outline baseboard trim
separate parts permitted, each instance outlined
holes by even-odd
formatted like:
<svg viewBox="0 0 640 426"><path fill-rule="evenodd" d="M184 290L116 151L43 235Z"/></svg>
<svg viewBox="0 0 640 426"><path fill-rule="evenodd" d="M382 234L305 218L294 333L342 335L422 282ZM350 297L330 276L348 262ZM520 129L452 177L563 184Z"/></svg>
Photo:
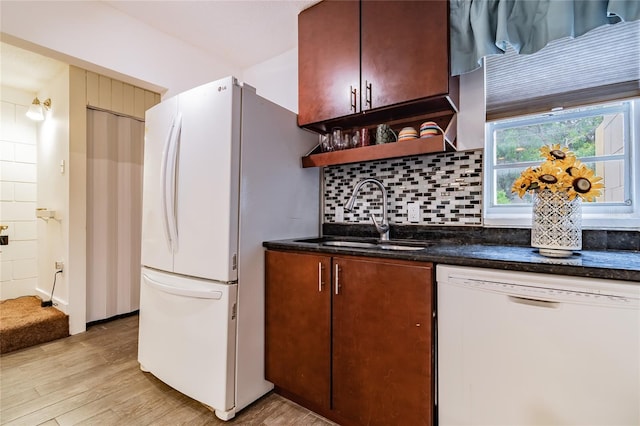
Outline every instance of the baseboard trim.
<svg viewBox="0 0 640 426"><path fill-rule="evenodd" d="M53 306L68 315L68 303L54 296L53 299ZM36 288L36 295L44 301L50 300L51 295L40 288Z"/></svg>

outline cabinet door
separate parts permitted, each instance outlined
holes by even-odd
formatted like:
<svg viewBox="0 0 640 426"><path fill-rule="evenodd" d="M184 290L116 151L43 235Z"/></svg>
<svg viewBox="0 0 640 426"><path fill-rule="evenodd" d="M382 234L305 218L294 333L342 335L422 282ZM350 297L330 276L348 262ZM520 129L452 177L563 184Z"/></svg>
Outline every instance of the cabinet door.
<svg viewBox="0 0 640 426"><path fill-rule="evenodd" d="M392 105L398 103L447 93L449 78L448 45L448 2L439 0L429 1L363 1L361 30L363 110ZM371 84L371 90L367 89L366 84ZM365 100L370 98L370 104Z"/></svg>
<svg viewBox="0 0 640 426"><path fill-rule="evenodd" d="M300 13L298 20L298 85L299 108L298 117L298 124L302 126L308 124L353 114L351 88L359 91L360 79L359 1L338 1L326 0ZM359 110L360 96L358 91L356 108Z"/></svg>
<svg viewBox="0 0 640 426"><path fill-rule="evenodd" d="M337 267L338 291L333 297L333 409L341 416L350 419L357 424L378 425L432 425L433 390L432 367L432 271L430 264L416 264L379 259L334 258L334 281Z"/></svg>
<svg viewBox="0 0 640 426"><path fill-rule="evenodd" d="M265 363L266 379L272 382L278 387L299 397L309 404L308 409L328 409L330 394L330 312L331 295L330 258L326 256L271 251L267 251L265 261L266 274Z"/></svg>

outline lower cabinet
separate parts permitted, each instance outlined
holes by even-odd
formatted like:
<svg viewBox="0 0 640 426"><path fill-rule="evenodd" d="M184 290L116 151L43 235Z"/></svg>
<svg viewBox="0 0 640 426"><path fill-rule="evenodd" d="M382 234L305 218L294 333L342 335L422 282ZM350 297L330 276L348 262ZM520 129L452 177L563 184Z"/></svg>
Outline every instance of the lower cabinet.
<svg viewBox="0 0 640 426"><path fill-rule="evenodd" d="M344 425L432 425L434 402L433 354L433 264L378 258L322 255L268 250L266 257L266 378L274 383L277 391L314 411Z"/></svg>

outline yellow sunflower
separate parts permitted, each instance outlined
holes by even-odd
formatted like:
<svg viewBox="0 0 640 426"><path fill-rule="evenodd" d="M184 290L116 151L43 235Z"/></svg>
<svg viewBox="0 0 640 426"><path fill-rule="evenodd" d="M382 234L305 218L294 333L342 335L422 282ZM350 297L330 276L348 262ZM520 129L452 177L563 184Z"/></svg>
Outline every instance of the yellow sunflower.
<svg viewBox="0 0 640 426"><path fill-rule="evenodd" d="M521 176L514 181L512 188L512 192L517 193L521 199L527 191L531 189L532 182L534 175L534 173L531 167L529 167L521 173Z"/></svg>
<svg viewBox="0 0 640 426"><path fill-rule="evenodd" d="M512 192L517 193L522 198L527 191L548 189L553 192L561 191L566 192L572 201L577 196L588 201L594 201L596 197L600 196L604 185L601 177L594 176L594 172L578 160L573 152L569 151L567 147L561 147L558 143L550 146L545 146L540 149L541 155L545 160L541 165L535 168L530 167L523 171L520 177L515 180L512 187Z"/></svg>
<svg viewBox="0 0 640 426"><path fill-rule="evenodd" d="M538 183L538 189L548 189L555 193L558 190L565 190L569 185L568 176L563 169L553 164L553 161L546 161L537 168L533 170L533 177L532 181Z"/></svg>
<svg viewBox="0 0 640 426"><path fill-rule="evenodd" d="M604 187L601 177L595 176L594 172L583 164L580 164L579 167L572 167L570 170L570 179L571 184L568 190L568 195L571 200L578 196L587 201L595 201L595 198L601 195L601 191Z"/></svg>
<svg viewBox="0 0 640 426"><path fill-rule="evenodd" d="M562 168L567 174L571 175L573 169L576 168L580 167L582 164L572 153L568 153L570 154L566 157L566 159L559 163L558 166Z"/></svg>
<svg viewBox="0 0 640 426"><path fill-rule="evenodd" d="M560 160L564 160L568 156L572 154L567 147L561 147L560 144L554 144L550 146L544 146L540 148L541 156L547 160L550 161Z"/></svg>

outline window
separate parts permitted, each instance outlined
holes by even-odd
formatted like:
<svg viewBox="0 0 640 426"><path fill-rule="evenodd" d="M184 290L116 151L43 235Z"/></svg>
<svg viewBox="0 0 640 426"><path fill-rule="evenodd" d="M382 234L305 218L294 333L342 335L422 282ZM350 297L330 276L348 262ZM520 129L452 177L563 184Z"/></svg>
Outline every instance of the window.
<svg viewBox="0 0 640 426"><path fill-rule="evenodd" d="M527 195L522 199L511 191L512 184L522 171L528 167L539 165L542 161L539 150L542 146L556 144L568 147L584 163L604 179L605 188L603 194L593 202L583 202L583 227L594 229L619 229L640 228L639 187L640 157L637 152L640 142L638 127L640 100L605 104L488 122L486 126L485 173L485 225L530 225L531 215L531 196Z"/></svg>
<svg viewBox="0 0 640 426"><path fill-rule="evenodd" d="M532 55L519 55L511 48L503 55L493 55L485 58L485 103L486 107L483 222L488 226L531 226L531 195L521 198L510 192L513 182L525 168L542 163L539 152L540 146L556 144L568 147L584 163L604 179L605 192L593 202L583 202L583 227L589 229L640 229L640 74L640 20L599 27L580 37L557 40Z"/></svg>

